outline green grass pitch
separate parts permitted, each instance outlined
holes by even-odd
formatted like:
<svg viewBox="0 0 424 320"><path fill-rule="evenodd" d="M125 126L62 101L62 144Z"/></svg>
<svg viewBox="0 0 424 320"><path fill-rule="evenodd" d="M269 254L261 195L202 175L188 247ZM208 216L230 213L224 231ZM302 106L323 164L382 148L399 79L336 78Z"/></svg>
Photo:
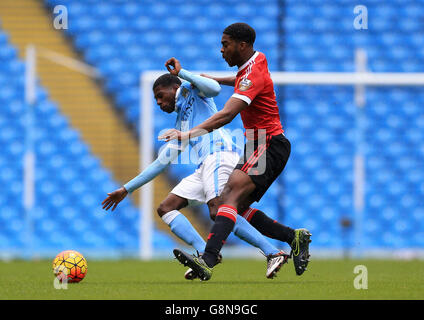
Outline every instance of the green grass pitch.
<svg viewBox="0 0 424 320"><path fill-rule="evenodd" d="M133 260L111 261L88 261L88 273L82 282L68 285L68 290L59 290L54 288L51 261L44 260L32 262L24 261L0 262L0 299L110 299L171 300L175 299L200 300L250 300L319 299L375 299L379 300L392 299L424 299L424 261L364 260L312 260L305 275L296 277L291 259L280 271L277 278L270 280L265 278L266 262L262 260L225 259L223 263L215 268L212 279L208 282L188 281L182 277L186 269L175 260L160 260L148 262ZM355 275L354 269L357 264L367 266L368 276L368 289L357 290L354 286Z"/></svg>

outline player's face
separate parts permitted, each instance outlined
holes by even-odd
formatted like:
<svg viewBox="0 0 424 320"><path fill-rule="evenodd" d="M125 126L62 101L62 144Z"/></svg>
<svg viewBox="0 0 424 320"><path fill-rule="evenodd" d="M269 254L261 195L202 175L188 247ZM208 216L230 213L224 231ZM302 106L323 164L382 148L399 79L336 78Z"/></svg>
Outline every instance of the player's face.
<svg viewBox="0 0 424 320"><path fill-rule="evenodd" d="M154 93L154 97L157 103L160 107L162 111L169 113L172 113L175 109L175 96L177 88L172 86L166 87L160 85L156 87L155 87L153 91Z"/></svg>
<svg viewBox="0 0 424 320"><path fill-rule="evenodd" d="M222 46L221 51L222 56L231 68L232 67L238 64L239 60L240 60L239 43L226 34L223 34L221 41Z"/></svg>

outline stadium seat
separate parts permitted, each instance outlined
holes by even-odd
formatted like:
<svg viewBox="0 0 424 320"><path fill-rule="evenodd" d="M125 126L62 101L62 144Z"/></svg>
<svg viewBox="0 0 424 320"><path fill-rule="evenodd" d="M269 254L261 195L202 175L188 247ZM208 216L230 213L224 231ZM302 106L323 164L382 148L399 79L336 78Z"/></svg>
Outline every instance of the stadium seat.
<svg viewBox="0 0 424 320"><path fill-rule="evenodd" d="M4 185L8 185L7 192L0 194L0 203L2 207L0 214L0 221L7 221L0 229L1 250L13 249L17 252L24 252L27 241L28 229L27 223L31 223L33 231L33 242L37 250L55 252L60 248L74 246L104 250L118 245L129 254L138 254L137 235L134 225L138 225L138 215L134 214L135 210L131 201L122 206L129 214L116 215L105 220L108 216L102 211L102 218L99 222L99 206L106 193L118 186L108 171L103 168L99 159L92 155L89 147L82 139L78 131L71 127L67 118L61 114L57 105L49 100L48 92L41 86L37 86L37 102L34 107L35 126L31 134L34 141L35 163L35 206L26 213L23 207L23 156L27 149L26 116L27 107L24 102L24 92L23 88L25 67L17 55L17 50L10 44L8 35L1 30L0 35L0 61L5 62L0 64L0 100L3 106L0 116L0 140L4 147L0 159L0 180ZM79 50L94 44L99 44L105 39L101 34L90 33L87 38L79 38ZM118 80L121 86L136 82L136 76L132 74L125 75ZM90 19L84 18L77 26L84 30L92 25ZM83 11L84 5L72 4L71 9L74 13ZM163 234L160 241L172 247L173 241ZM112 29L120 27L119 23L112 21L108 27ZM106 15L105 8L98 10ZM118 229L123 237L116 239L119 235Z"/></svg>
<svg viewBox="0 0 424 320"><path fill-rule="evenodd" d="M260 18L251 5L228 0L217 3L189 1L183 6L176 6L169 2L139 2L131 0L119 5L101 2L94 6L82 0L74 0L68 9L73 22L67 32L84 58L99 69L103 78L105 92L111 95L129 123L139 132L139 74L148 69L164 69L163 63L170 55L179 58L188 70L229 70L219 53L222 29L234 21L249 21L257 32L256 46L267 54L270 70L348 72L355 71L354 48L363 48L367 53L368 70L378 72L423 72L423 38L420 33L422 9L416 2L392 0L381 3L374 1L368 3L370 16L369 30L355 30L352 25L354 1L286 1L282 9L278 1L262 1ZM341 215L353 215L352 185L357 127L353 88L338 88L327 86L276 86L282 101L280 105L284 129L292 144L291 156L282 178L259 205L270 212L273 217L279 217L279 211L287 212L282 221L311 228L314 235L313 246L331 248L335 245L334 237L343 237L338 225ZM385 247L423 244L417 235L407 244L402 236L414 218L401 220L394 229L386 230L382 227L396 220L389 211L394 207L394 198L401 198L402 210L410 211L415 207L422 208L422 182L424 171L420 161L424 156L423 137L424 119L420 110L424 97L419 90L366 87L366 113L364 146L367 186L365 211L368 231L383 232L381 238L370 240L373 246ZM70 129L66 118L56 111L44 121L47 127L58 132L57 140L66 141L70 147L65 154L82 157L81 169L98 173L100 178L112 183L111 178L102 174L101 165L82 144L81 137ZM0 32L0 58L13 61L0 67L7 74L23 74L24 66L15 59L16 52L3 44L7 43L8 35ZM15 143L7 147L8 157L23 153L23 145L19 141L17 132L8 129L0 133L0 140L11 139ZM168 174L177 181L192 171L191 166L170 166ZM1 85L0 101L19 99L19 93ZM168 123L158 108L155 112L155 134ZM51 154L58 145L42 143L38 147L45 158ZM219 110L231 92L224 88L216 101ZM8 104L8 113L17 114L23 110L23 104ZM60 4L58 0L44 0L49 7ZM284 201L280 200L279 187L289 185L284 190ZM64 168L65 160L56 159L56 166ZM408 17L394 24L392 20L400 15ZM229 128L242 127L239 118ZM77 192L79 186L72 183L70 192ZM156 151L162 145L155 140ZM45 132L38 137L42 142L45 137ZM96 237L87 236L92 243ZM281 12L285 16L278 21ZM123 238L132 239L124 233ZM0 116L0 124L5 123Z"/></svg>

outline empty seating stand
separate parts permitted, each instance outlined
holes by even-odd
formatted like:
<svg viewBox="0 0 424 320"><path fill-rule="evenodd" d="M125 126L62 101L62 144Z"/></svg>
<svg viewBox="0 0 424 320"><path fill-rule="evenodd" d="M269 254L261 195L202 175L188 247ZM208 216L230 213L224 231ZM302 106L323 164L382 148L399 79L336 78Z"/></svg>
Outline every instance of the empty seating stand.
<svg viewBox="0 0 424 320"><path fill-rule="evenodd" d="M227 25L237 21L245 21L253 26L257 33L255 48L267 54L270 71L340 71L351 72L355 70L354 55L355 48L363 48L368 53L368 70L376 72L424 72L423 31L424 11L420 1L363 1L369 12L368 30L353 29L354 8L358 3L352 0L326 1L258 1L246 3L229 0L212 3L208 1L126 1L125 3L75 0L71 1L46 0L46 5L66 4L69 15L69 29L64 30L86 61L96 67L102 73L104 91L112 96L116 106L125 116L126 120L138 130L139 102L139 76L141 72L154 69L165 70L163 62L172 55L180 59L184 68L191 70L229 70L219 51L222 31ZM353 232L346 233L341 224L342 219L354 220L353 199L353 159L356 146L356 121L353 88L332 86L287 86L276 88L284 129L292 144L292 154L285 171L257 206L272 217L293 227L307 227L313 231L313 246L324 248L339 248L344 241L353 246ZM366 123L365 148L367 185L364 215L364 246L368 248L388 248L419 247L424 245L423 202L424 149L423 145L424 117L422 106L424 98L421 88L387 88L371 87L366 90ZM170 167L169 174L178 180L192 172L196 166ZM155 112L155 135L171 122L158 108ZM225 88L216 100L219 110L231 94L231 88ZM228 128L241 128L239 116ZM6 49L1 55L14 55L13 49ZM85 152L77 143L73 147L75 152ZM14 94L1 89L0 96L9 96ZM46 145L43 152L52 152L53 146ZM14 146L12 152L19 152L19 147ZM162 143L155 141L156 150ZM13 131L3 134L13 136Z"/></svg>
<svg viewBox="0 0 424 320"><path fill-rule="evenodd" d="M99 257L134 256L138 254L139 213L136 207L128 200L121 203L115 214L107 214L100 206L107 193L119 186L102 166L100 160L94 156L77 131L70 126L66 117L62 115L57 105L50 100L48 92L41 86L36 87L37 102L33 107L35 126L31 134L34 143L35 163L35 203L33 209L27 214L23 205L23 176L24 168L23 159L26 148L27 111L29 107L24 100L25 64L17 57L17 50L10 44L8 35L0 28L0 141L3 149L0 155L0 183L4 186L0 195L0 256L7 252L20 257L30 247L34 255L50 257L65 249L78 249L92 257L96 253ZM167 248L174 245L174 240L159 231L154 231L155 248Z"/></svg>

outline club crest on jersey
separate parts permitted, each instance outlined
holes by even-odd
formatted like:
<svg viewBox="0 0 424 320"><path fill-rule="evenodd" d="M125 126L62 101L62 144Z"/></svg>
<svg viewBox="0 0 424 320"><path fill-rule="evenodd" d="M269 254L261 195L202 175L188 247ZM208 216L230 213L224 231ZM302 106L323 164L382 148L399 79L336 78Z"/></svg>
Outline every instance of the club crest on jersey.
<svg viewBox="0 0 424 320"><path fill-rule="evenodd" d="M241 91L245 91L249 89L252 85L252 82L248 79L247 78L242 80L241 80L239 84L239 90Z"/></svg>
<svg viewBox="0 0 424 320"><path fill-rule="evenodd" d="M188 93L188 89L187 88L183 88L181 93L184 98L187 98Z"/></svg>

